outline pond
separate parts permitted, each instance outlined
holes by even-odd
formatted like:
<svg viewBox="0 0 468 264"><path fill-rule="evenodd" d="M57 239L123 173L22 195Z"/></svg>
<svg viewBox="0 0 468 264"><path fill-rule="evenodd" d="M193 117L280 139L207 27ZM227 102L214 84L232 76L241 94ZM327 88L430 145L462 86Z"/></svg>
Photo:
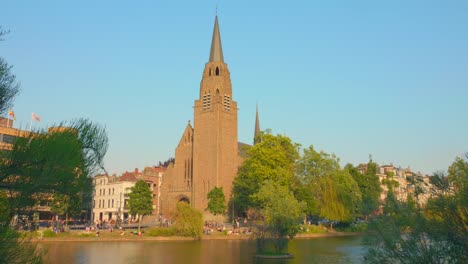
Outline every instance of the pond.
<svg viewBox="0 0 468 264"><path fill-rule="evenodd" d="M47 249L46 260L50 263L110 263L114 264L121 263L188 263L192 264L220 263L224 264L237 263L285 263L289 264L302 263L362 263L362 257L365 251L365 247L361 245L362 238L358 236L349 236L347 237L330 237L306 239L296 239L290 242L289 250L295 257L289 260L269 260L255 259L255 242L251 240L204 240L199 242L195 241L153 241L131 242L48 242L39 244L39 248Z"/></svg>

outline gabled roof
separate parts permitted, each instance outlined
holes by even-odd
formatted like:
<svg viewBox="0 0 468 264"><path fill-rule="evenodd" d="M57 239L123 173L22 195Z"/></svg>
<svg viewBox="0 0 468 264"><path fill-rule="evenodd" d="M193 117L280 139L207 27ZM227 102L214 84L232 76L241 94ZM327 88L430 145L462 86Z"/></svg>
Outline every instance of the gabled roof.
<svg viewBox="0 0 468 264"><path fill-rule="evenodd" d="M137 180L137 179L134 174L135 173L130 172L126 172L124 173L123 173L119 180L120 181L131 181L136 182Z"/></svg>

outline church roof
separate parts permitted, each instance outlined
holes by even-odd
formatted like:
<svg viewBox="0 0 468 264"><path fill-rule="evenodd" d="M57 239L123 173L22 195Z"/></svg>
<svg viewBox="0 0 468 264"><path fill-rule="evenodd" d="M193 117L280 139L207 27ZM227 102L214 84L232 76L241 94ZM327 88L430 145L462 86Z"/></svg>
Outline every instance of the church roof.
<svg viewBox="0 0 468 264"><path fill-rule="evenodd" d="M212 40L210 54L209 62L224 62L224 59L222 50L221 39L218 21L218 17L216 15L215 19L215 23L214 27Z"/></svg>
<svg viewBox="0 0 468 264"><path fill-rule="evenodd" d="M252 146L248 144L242 142L238 142L238 154L240 157L247 158L248 156L247 154L248 148L249 150Z"/></svg>

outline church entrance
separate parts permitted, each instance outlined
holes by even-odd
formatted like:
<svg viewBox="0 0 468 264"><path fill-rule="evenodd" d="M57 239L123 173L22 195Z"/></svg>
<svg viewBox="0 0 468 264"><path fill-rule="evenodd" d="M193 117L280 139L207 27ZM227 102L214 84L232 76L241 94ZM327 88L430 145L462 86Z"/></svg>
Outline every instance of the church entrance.
<svg viewBox="0 0 468 264"><path fill-rule="evenodd" d="M178 202L184 202L188 204L190 204L190 201L188 197L184 195L179 197L178 198Z"/></svg>

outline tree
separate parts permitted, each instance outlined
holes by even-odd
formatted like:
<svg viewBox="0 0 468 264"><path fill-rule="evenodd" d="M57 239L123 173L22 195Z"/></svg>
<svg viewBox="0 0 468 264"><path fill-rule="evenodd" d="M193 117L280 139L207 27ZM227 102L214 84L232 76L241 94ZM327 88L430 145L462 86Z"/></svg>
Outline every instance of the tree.
<svg viewBox="0 0 468 264"><path fill-rule="evenodd" d="M208 204L208 208L207 208L211 213L215 215L224 213L227 207L225 203L225 196L222 187L215 187L207 194L208 200L209 198Z"/></svg>
<svg viewBox="0 0 468 264"><path fill-rule="evenodd" d="M65 223L67 226L68 220L70 215L75 215L79 213L81 208L81 199L75 195L73 196L62 194L55 194L52 199L51 206L51 212L56 214L59 215L65 215Z"/></svg>
<svg viewBox="0 0 468 264"><path fill-rule="evenodd" d="M0 114L5 113L8 109L12 107L14 97L18 94L19 90L19 85L16 81L15 75L11 74L11 70L12 66L9 66L4 59L0 57ZM0 30L0 38L1 36L1 28Z"/></svg>
<svg viewBox="0 0 468 264"><path fill-rule="evenodd" d="M370 160L367 166L367 171L363 174L358 171L356 167L355 167L350 164L346 164L345 168L350 174L357 183L362 196L362 201L359 207L359 211L367 220L367 217L378 209L379 204L378 200L381 192L381 189L379 179L376 173L377 171L377 164Z"/></svg>
<svg viewBox="0 0 468 264"><path fill-rule="evenodd" d="M318 215L332 220L345 221L352 221L361 202L361 194L358 186L356 182L347 170L342 170L339 165L339 160L335 155L331 155L322 151L318 152L311 146L305 149L303 155L297 162L296 181L293 189L295 194L298 199L307 203L307 213L313 215Z"/></svg>
<svg viewBox="0 0 468 264"><path fill-rule="evenodd" d="M468 204L466 198L468 191L460 182L466 182L468 177L468 162L466 158L457 158L449 168L448 176L437 174L430 178L434 188L432 195L423 211L419 210L410 196L407 202L398 202L392 192L390 191L383 208L383 214L371 221L369 227L369 249L366 255L366 262L373 263L468 263Z"/></svg>
<svg viewBox="0 0 468 264"><path fill-rule="evenodd" d="M44 252L38 252L37 248L37 244L31 243L30 238L24 237L18 232L7 227L9 226L0 225L0 264L14 263L18 263L38 264L43 263L42 258Z"/></svg>
<svg viewBox="0 0 468 264"><path fill-rule="evenodd" d="M63 123L57 127L52 128L49 132L37 131L23 137L18 137L14 142L11 151L0 153L0 187L8 192L10 212L10 218L21 209L29 208L37 203L39 198L57 194L67 195L71 197L78 197L81 203L86 193L92 192L91 180L90 176L99 168L103 168L103 159L107 149L107 136L105 130L99 126L85 119L81 119L68 123Z"/></svg>
<svg viewBox="0 0 468 264"><path fill-rule="evenodd" d="M138 215L138 230L140 233L140 228L141 216L147 215L151 214L153 210L152 193L146 182L140 179L131 189L128 202L129 210L130 214L134 215Z"/></svg>
<svg viewBox="0 0 468 264"><path fill-rule="evenodd" d="M293 194L288 187L271 180L267 180L263 184L259 191L255 196L261 204L261 212L264 217L263 224L258 227L257 242L257 250L261 253L268 253L283 254L287 253L288 238L291 239L298 233L304 214L305 203L297 201ZM268 245L273 245L272 252Z"/></svg>
<svg viewBox="0 0 468 264"><path fill-rule="evenodd" d="M290 186L295 173L295 161L299 158L298 149L299 145L292 142L290 138L280 135L274 136L268 130L264 133L262 133L262 141L252 147L247 151L248 157L239 168L237 176L234 180L233 187L234 203L239 211L246 211L250 208L259 208L259 203L254 196L260 189L265 180L273 180L284 186Z"/></svg>
<svg viewBox="0 0 468 264"><path fill-rule="evenodd" d="M187 203L183 202L178 202L174 219L175 219L174 228L177 234L183 236L188 236L192 237L196 239L201 239L203 231L203 217L201 212L196 209L192 207Z"/></svg>

